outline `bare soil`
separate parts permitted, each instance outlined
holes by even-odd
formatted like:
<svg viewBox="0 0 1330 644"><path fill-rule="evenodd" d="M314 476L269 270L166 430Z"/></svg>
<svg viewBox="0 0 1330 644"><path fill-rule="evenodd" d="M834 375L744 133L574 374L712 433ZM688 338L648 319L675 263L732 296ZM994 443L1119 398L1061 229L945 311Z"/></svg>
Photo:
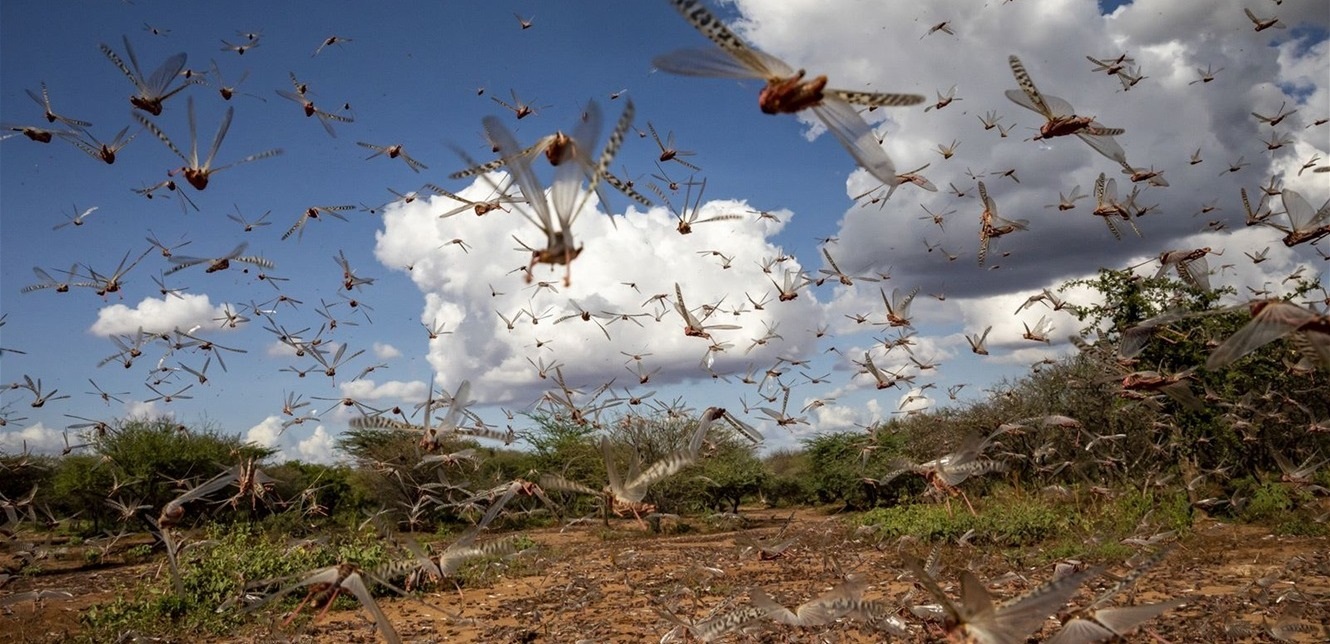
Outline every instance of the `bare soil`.
<svg viewBox="0 0 1330 644"><path fill-rule="evenodd" d="M700 519L666 520L662 535L651 535L634 521L616 521L609 530L596 523L528 531L537 549L485 572L459 590L448 584L417 599L388 597L378 600L396 630L406 642L657 642L675 627L660 611L697 621L748 605L746 589L759 586L787 606L794 606L834 587L845 573L859 573L872 581L864 597L898 605L915 641L937 640L940 628L911 615L909 605L931 603L903 573L900 552L926 555L926 545L877 542L871 535L855 535L849 516L798 509L784 535L798 540L779 557L765 560L735 541L737 536L773 537L783 528L791 510L748 510L734 525L706 524ZM1330 637L1330 539L1273 536L1266 529L1202 519L1158 567L1135 586L1137 604L1186 597L1189 603L1148 623L1132 641L1206 642L1223 641L1275 641L1271 631L1289 641L1318 642ZM163 573L161 562L126 563L114 557L103 567L85 568L81 549L53 544L42 574L11 579L4 591L68 590L73 598L20 603L0 610L0 641L63 642L79 636L79 613L94 605L142 591L147 581ZM989 589L998 597L1014 596L1051 578L1056 562L1038 549L1015 550L981 546L946 547L941 577L954 597L956 572L968 565L981 579L1002 581ZM211 641L381 642L364 610L334 610L301 628L279 626L282 616ZM804 629L768 623L726 637L725 641L820 641L873 642L888 639L860 622L844 620L828 626ZM1103 575L1083 588L1078 603L1112 582ZM1126 562L1090 562L1104 565L1110 574L1126 571ZM151 541L145 534L127 546Z"/></svg>

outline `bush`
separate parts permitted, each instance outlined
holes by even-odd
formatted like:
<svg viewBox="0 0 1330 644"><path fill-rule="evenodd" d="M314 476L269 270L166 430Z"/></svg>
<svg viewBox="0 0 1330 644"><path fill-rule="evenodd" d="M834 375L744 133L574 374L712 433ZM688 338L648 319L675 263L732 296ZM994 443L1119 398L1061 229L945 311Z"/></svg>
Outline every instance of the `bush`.
<svg viewBox="0 0 1330 644"><path fill-rule="evenodd" d="M883 476L890 467L888 462L899 455L895 435L880 431L870 435L856 432L832 433L820 433L802 442L807 460L806 487L820 504L842 502L849 509L863 509L875 506L881 495L876 484L864 481L866 477Z"/></svg>
<svg viewBox="0 0 1330 644"><path fill-rule="evenodd" d="M287 538L267 535L252 525L241 524L209 526L206 540L184 550L180 562L180 572L184 593L174 595L169 578L164 576L132 598L122 598L87 609L80 617L93 641L108 640L127 630L137 631L140 635L161 634L177 639L183 634L218 634L228 632L249 620L242 597L248 587L256 587L256 582L288 579L295 582L295 576L344 561L352 562L368 569L386 563L388 554L384 541L375 535L361 534L335 540L329 545L287 545ZM287 597L287 606L299 600L297 596Z"/></svg>
<svg viewBox="0 0 1330 644"><path fill-rule="evenodd" d="M234 465L250 459L261 460L275 451L243 441L237 436L223 434L214 428L189 429L166 416L154 419L142 418L118 421L111 431L87 436L94 454L102 458L106 464L100 467L111 469L114 477L131 489L126 498L134 499L158 509L179 495L178 481L207 479Z"/></svg>

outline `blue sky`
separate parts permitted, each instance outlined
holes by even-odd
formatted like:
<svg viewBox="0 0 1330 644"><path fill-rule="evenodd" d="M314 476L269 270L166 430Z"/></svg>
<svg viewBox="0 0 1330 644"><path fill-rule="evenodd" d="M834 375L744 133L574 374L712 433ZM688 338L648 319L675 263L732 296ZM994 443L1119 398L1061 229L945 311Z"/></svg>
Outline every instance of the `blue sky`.
<svg viewBox="0 0 1330 644"><path fill-rule="evenodd" d="M626 311L679 282L691 307L718 302L727 307L775 290L757 265L764 257L791 256L783 267L813 273L826 266L819 239L848 273L892 272L884 290L922 288L915 305L918 357L943 363L917 378L935 404L947 404L946 387L967 382L961 400L1047 356L1064 352L1075 321L1034 308L1013 318L1016 305L1045 286L1182 247L1229 246L1225 283L1259 286L1305 264L1324 275L1326 265L1311 248L1284 249L1270 229L1243 229L1238 186L1254 193L1272 174L1319 206L1329 192L1325 174L1296 173L1311 154L1330 156L1327 89L1326 15L1311 2L1260 3L1257 15L1279 15L1294 28L1253 33L1238 1L1198 6L1138 1L1103 15L1090 0L1064 0L1055 12L1020 2L969 9L968 3L858 3L832 10L806 2L708 5L753 44L846 89L937 94L956 84L960 100L943 109L900 108L868 114L900 171L922 166L940 193L903 186L883 208L851 200L874 183L810 117L765 116L756 109L757 83L653 73L651 58L676 49L712 46L665 2L451 3L403 12L368 12L362 3L324 2L316 12L274 12L267 3L5 3L0 9L0 120L15 125L46 125L40 109L23 92L46 83L56 112L93 123L92 134L105 141L129 124L131 84L97 49L102 42L123 56L127 36L147 73L182 50L189 69L207 71L215 60L228 84L249 73L229 104L217 94L215 80L183 90L152 121L187 153L186 98L195 100L200 145L207 147L228 104L236 113L216 164L279 147L284 154L219 172L204 192L182 187L200 209L183 214L174 200L142 198L131 190L159 182L181 162L149 132L140 132L109 167L63 141L42 145L17 135L0 143L0 308L7 316L0 346L24 351L0 356L0 383L31 377L72 396L35 410L25 389L0 392L3 448L59 449L68 414L98 419L145 411L172 413L184 423L210 422L303 458L322 459L350 415L332 401L312 400L321 417L278 434L284 393L358 399L382 408L419 399L433 371L444 389L471 378L483 417L503 427L501 409L528 410L549 387L524 358L564 362L569 383L588 392L606 381L700 407L760 402L757 391L737 381L751 365L760 374L782 356L814 360L785 374L792 410L816 398L837 398L792 432L747 415L778 446L815 430L847 429L891 414L908 390L874 390L850 361L873 349L877 363L919 372L898 349L889 354L850 315L884 316L878 284L816 287L792 301L725 320L744 327L715 337L732 344L712 367L733 381L719 384L698 367L707 343L683 336L673 311L646 326L608 325L612 341L581 320L504 328L497 318L527 306L563 313L578 305ZM574 124L588 99L596 99L612 124L630 96L638 109L635 128L671 131L707 180L704 214L743 214L680 237L666 211L632 206L619 194L573 227L588 249L572 266L573 286L556 294L528 287L512 269L526 264L511 236L532 240L534 232L516 212L436 219L450 205L440 198L309 223L300 240L279 237L309 206L381 204L430 182L480 200L489 187L446 178L464 165L451 146L489 159L480 118L496 114L524 143ZM304 304L277 307L276 324L311 337L325 320L314 309L348 295L374 308L368 320L341 303L331 309L342 324L322 337L366 352L340 369L335 382L318 372L299 378L281 368L312 366L310 359L284 354L260 317L237 329L219 328L217 308L273 300L279 291L236 267L209 275L197 266L165 277L189 299L161 295L151 279L172 265L154 249L127 277L123 293L100 298L90 290L21 292L37 266L58 277L75 262L108 273L125 254L147 251L149 233L166 242L189 241L177 254L211 257L248 240L248 252L272 260L284 294ZM1001 96L1015 86L1005 58L1018 53L1040 87L1129 132L1119 138L1133 164L1164 169L1172 187L1148 189L1141 201L1162 207L1140 221L1144 238L1115 242L1083 202L1067 215L1042 208L1076 184L1087 192L1100 171L1128 183L1116 166L1073 139L1026 142L1039 119ZM146 405L157 366L201 368L208 355L156 343L130 368L96 363L116 352L109 331L164 320L203 324L203 337L247 353L223 353L229 371L210 365L207 384L176 371L157 387L167 394L193 382L192 399ZM1031 232L1000 241L998 271L976 267L978 212L970 176L1013 168L1022 181L984 177L1004 216L1032 219ZM289 72L308 84L315 104L331 111L349 102L355 122L335 124L336 139L274 90L290 90ZM642 188L656 170L654 144L632 133L612 167ZM1128 92L1084 59L1131 52L1148 77ZM1299 111L1277 130L1297 141L1272 153L1258 140L1272 133L1249 113L1274 114L1283 100ZM372 158L357 142L402 146L429 169L417 174L399 160ZM1046 312L1055 318L1054 346L1032 345L1018 335ZM372 285L348 294L340 286L339 250ZM962 336L993 324L991 357L971 355ZM656 376L640 388L620 352L643 353ZM490 97L512 102L510 91L544 109L519 121ZM981 128L978 117L993 109L1015 128L1008 139ZM247 234L225 216L238 210L251 220L270 210L271 225ZM99 207L83 226L51 230L75 208ZM221 48L244 32L263 34L243 56ZM1240 254L1272 243L1271 261L1253 267ZM456 333L430 342L421 324L435 319ZM1187 85L1206 64L1224 68L1214 83ZM89 378L127 402L108 404L90 392ZM944 231L923 219L923 207L949 214ZM782 336L745 354L769 323ZM720 269L711 249L735 256L733 269ZM944 160L935 148L959 139L956 156ZM1214 216L1230 224L1222 233L1202 230ZM325 37L351 39L311 56ZM686 180L690 171L668 161L670 178ZM1252 165L1215 178L1239 156ZM949 19L958 35L925 32ZM562 272L542 267L536 279L557 282ZM832 374L826 383L808 383L799 373ZM1220 209L1193 219L1203 205L1218 198ZM1199 146L1207 161L1194 167L1186 159ZM782 223L760 219L749 210L776 212ZM360 369L387 364L349 385ZM950 182L969 194L948 195ZM514 13L533 19L523 30Z"/></svg>

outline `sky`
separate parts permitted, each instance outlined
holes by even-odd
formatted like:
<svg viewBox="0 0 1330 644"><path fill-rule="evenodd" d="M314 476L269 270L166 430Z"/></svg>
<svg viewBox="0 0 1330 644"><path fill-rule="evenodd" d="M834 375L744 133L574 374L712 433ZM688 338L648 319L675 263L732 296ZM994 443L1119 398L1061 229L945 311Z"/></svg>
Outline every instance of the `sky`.
<svg viewBox="0 0 1330 644"><path fill-rule="evenodd" d="M169 414L186 425L206 424L280 450L281 457L330 462L335 439L357 413L344 397L381 409L423 401L429 383L451 392L468 379L478 414L493 426L522 428L553 382L552 365L585 397L612 380L613 394L728 408L764 433L766 450L789 446L816 432L854 430L906 410L963 404L1042 359L1067 354L1076 319L1040 305L1012 314L1031 295L1106 268L1143 264L1166 250L1213 247L1214 284L1280 290L1290 272L1327 277L1326 245L1286 248L1273 228L1245 227L1239 189L1258 196L1271 179L1319 206L1330 196L1330 175L1302 168L1313 157L1330 158L1330 17L1319 0L988 2L725 2L706 5L748 43L844 90L924 94L925 104L864 112L900 173L919 167L939 192L903 184L889 200L854 199L878 186L811 114L765 116L756 107L760 82L670 75L653 69L652 59L675 50L713 46L666 2L446 3L395 12L365 10L363 3L328 2L311 12L272 11L269 4L136 2L5 2L0 8L0 118L6 127L52 126L25 92L46 85L56 113L91 123L91 135L108 142L126 125L135 137L109 166L59 138L46 145L16 134L0 144L0 385L40 379L46 405L26 388L0 389L0 450L61 451L67 426L140 414ZM458 203L424 193L408 203L392 201L430 182L471 200L486 200L506 175L449 180L470 158L493 159L480 120L494 115L525 144L574 125L593 99L609 129L632 99L634 125L610 168L660 205L646 208L613 191L588 203L571 228L583 248L565 287L562 267L537 266L529 285L521 273L540 234L517 210L438 217ZM1145 187L1137 203L1157 206L1118 242L1091 212L1093 196L1067 212L1048 207L1076 187L1088 194L1101 171L1131 190L1120 167L1071 136L1031 141L1042 119L1002 95L1017 87L1006 60L1017 54L1042 92L1127 133L1117 137L1133 166L1162 170L1169 187ZM202 192L180 183L196 210L164 190L150 200L136 193L184 164L131 114L150 121L188 156L191 98L203 157L228 108L235 114L213 167L279 148L274 155L217 172ZM159 117L130 108L134 86L98 48L103 43L125 60L127 37L146 76L179 51L199 82L167 100ZM117 292L35 290L34 266L61 280L72 265L106 274L147 251ZM724 217L680 236L674 216L645 185L706 180L698 218ZM996 239L985 268L976 263L980 216L975 177L983 180L1002 217L1029 220L1029 229ZM884 295L916 289L913 355L886 347ZM111 338L180 328L223 348L216 354L155 340L126 368ZM205 264L176 271L149 235L179 255L215 259L247 241L243 255L267 258L273 268L239 264L208 274ZM844 287L834 277L778 302L777 282L829 268L823 249L851 276L891 276ZM277 339L276 327L351 358L330 377ZM685 335L673 305L676 282L691 309L715 304L713 343ZM276 90L292 91L293 73L317 107L355 119L332 123L335 137ZM1085 58L1125 54L1145 77L1128 90ZM913 385L879 390L857 364L867 351L879 368L917 375ZM700 172L658 157L647 123L679 147ZM347 222L323 215L284 241L281 236L312 206L343 206ZM778 382L790 387L788 413L808 422L780 427L755 407L781 408ZM284 427L287 396L299 396L318 417ZM425 170L374 152L357 144L401 145ZM964 337L991 326L988 357L972 354ZM1020 338L1044 316L1052 322L1049 345ZM1243 7L1263 18L1277 15L1288 28L1255 31ZM338 254L369 284L345 290ZM780 357L807 361L755 386ZM515 103L514 95L537 109L523 120L492 99ZM225 102L210 71L214 61L235 97ZM580 311L620 313L613 318L555 320ZM227 215L254 221L266 213L269 224L247 232ZM1296 109L1273 128L1251 114L1273 115ZM52 228L95 206L82 225ZM996 111L1007 137L980 121ZM954 85L956 101L927 111ZM554 173L540 159L535 171L548 184ZM662 188L676 207L691 195ZM251 318L230 328L228 310ZM1245 256L1270 248L1259 265ZM945 20L954 34L929 30Z"/></svg>

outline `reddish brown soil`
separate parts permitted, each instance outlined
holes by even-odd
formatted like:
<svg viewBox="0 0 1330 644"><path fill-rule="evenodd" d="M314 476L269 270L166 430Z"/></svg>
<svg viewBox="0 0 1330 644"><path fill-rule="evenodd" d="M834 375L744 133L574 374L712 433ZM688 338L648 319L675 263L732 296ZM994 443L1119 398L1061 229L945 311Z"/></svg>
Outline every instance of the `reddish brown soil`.
<svg viewBox="0 0 1330 644"><path fill-rule="evenodd" d="M864 595L899 606L915 641L938 639L937 627L912 616L903 605L927 602L902 574L900 551L926 555L924 546L875 542L871 537L855 536L846 517L800 509L785 535L799 538L779 559L763 560L734 542L739 530L688 519L694 531L664 536L649 535L631 521L615 523L611 531L594 524L530 531L539 548L482 575L466 589L428 592L420 601L384 597L379 603L405 642L657 642L674 627L659 612L665 608L685 619L697 620L748 605L746 589L757 585L790 607L832 588L844 573L861 573L873 582ZM1190 603L1148 623L1134 641L1273 641L1267 626L1302 623L1320 630L1282 633L1295 642L1324 641L1330 628L1330 540L1271 536L1267 530L1203 520L1135 590L1138 604L1186 596ZM82 557L75 548L60 556L58 549L42 568L54 572L12 580L4 590L63 589L74 593L73 599L17 604L0 615L3 641L63 642L79 633L78 611L144 587L145 579L161 573L157 562L79 571ZM989 587L998 598L1017 594L1051 577L1053 564L1036 549L1022 552L984 547L956 546L945 549L941 579L951 583L967 564L983 579L1009 578L1004 584ZM363 611L333 611L301 630L261 624L213 641L380 642ZM726 641L882 641L888 638L858 622L845 620L812 630L767 623L726 637ZM767 538L778 533L790 511L756 510L746 513L746 534ZM1111 574L1125 571L1124 562L1102 562ZM1251 626L1251 635L1239 637L1240 621ZM1097 591L1110 583L1103 577L1089 584ZM1084 603L1092 590L1086 589L1073 604Z"/></svg>

